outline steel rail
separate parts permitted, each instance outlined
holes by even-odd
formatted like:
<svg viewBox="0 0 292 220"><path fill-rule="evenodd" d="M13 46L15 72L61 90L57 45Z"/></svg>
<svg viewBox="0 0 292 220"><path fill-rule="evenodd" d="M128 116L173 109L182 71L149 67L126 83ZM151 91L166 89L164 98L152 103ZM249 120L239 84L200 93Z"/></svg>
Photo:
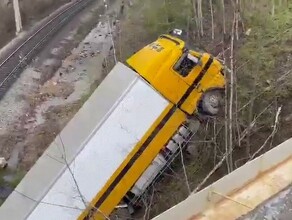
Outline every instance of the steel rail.
<svg viewBox="0 0 292 220"><path fill-rule="evenodd" d="M26 39L15 49L0 63L0 99L3 97L8 88L3 88L4 85L23 64L23 67L27 65L27 61L31 60L34 57L33 52L40 48L43 43L48 40L50 36L56 33L73 15L77 13L94 0L78 0L68 7L67 7L59 13L53 16L53 17L30 35L28 35ZM22 50L26 50L23 55ZM24 48L28 45L28 49ZM20 57L21 54L24 57ZM8 71L5 69L10 69Z"/></svg>

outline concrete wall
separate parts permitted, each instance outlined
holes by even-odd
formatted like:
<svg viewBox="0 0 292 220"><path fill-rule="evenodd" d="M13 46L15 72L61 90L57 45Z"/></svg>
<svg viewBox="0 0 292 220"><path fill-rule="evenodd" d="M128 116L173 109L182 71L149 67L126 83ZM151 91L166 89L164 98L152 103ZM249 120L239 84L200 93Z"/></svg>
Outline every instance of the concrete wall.
<svg viewBox="0 0 292 220"><path fill-rule="evenodd" d="M233 206L223 206L216 212L214 207L220 202L221 204L223 199L228 197L231 202L234 198L233 204L237 205L241 203L236 198L240 198L232 193L237 190L245 193L245 201L239 206L245 206L246 203L252 203L249 208L245 207L245 210L240 212L248 211L258 205L252 201L247 200L258 197L268 198L266 196L272 196L280 190L282 190L288 185L292 183L292 139L289 139L275 148L242 166L199 192L191 195L186 199L180 203L154 218L154 220L189 219L194 216L201 214L206 217L201 219L213 219L219 220L219 210L224 213L224 220L231 219L227 215L229 211L237 212ZM251 186L246 186L251 182L261 178L262 173L272 171L269 180L265 180L268 185L266 189L264 185L265 184L264 179L257 187L258 191L254 191ZM217 218L207 218L206 216L210 214L213 211ZM289 163L283 164L285 161L289 161ZM217 195L213 192L220 192Z"/></svg>

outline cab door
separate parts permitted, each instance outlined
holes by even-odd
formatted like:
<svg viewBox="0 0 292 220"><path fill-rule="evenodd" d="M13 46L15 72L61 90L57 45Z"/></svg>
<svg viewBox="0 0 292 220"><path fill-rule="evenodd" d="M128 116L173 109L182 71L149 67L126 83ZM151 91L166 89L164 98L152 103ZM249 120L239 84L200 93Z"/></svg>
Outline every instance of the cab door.
<svg viewBox="0 0 292 220"><path fill-rule="evenodd" d="M173 69L174 64L178 61L176 57L181 57L176 54L172 53L174 54L171 54L172 58L165 59L166 63L162 63L159 72L155 77L155 79L153 82L153 86L164 96L174 104L178 104L179 102L186 92L188 90L189 86L186 82L181 76L180 74ZM167 63L167 62L171 62L172 63Z"/></svg>
<svg viewBox="0 0 292 220"><path fill-rule="evenodd" d="M201 80L202 80L205 74L205 69L208 68L210 55L206 54L199 54L191 51L187 51L182 57L183 60L180 61L174 65L174 70L179 74L181 78L188 86L188 88L180 102L180 108L189 114L193 114L196 110L204 90L201 84Z"/></svg>

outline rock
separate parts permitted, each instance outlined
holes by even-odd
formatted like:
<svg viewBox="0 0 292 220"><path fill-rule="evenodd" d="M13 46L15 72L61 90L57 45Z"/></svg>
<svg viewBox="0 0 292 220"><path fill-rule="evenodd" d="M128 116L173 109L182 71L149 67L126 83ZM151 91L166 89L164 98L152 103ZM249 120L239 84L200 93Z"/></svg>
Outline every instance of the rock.
<svg viewBox="0 0 292 220"><path fill-rule="evenodd" d="M287 122L288 122L292 121L292 114L290 114L283 119Z"/></svg>
<svg viewBox="0 0 292 220"><path fill-rule="evenodd" d="M194 157L198 157L200 153L199 152L198 147L194 144L189 144L187 148L187 152Z"/></svg>
<svg viewBox="0 0 292 220"><path fill-rule="evenodd" d="M251 28L250 28L246 31L245 35L249 36L251 32Z"/></svg>
<svg viewBox="0 0 292 220"><path fill-rule="evenodd" d="M271 85L271 80L266 80L266 83L269 85Z"/></svg>
<svg viewBox="0 0 292 220"><path fill-rule="evenodd" d="M8 163L6 159L4 157L0 157L0 168L5 169L6 168Z"/></svg>

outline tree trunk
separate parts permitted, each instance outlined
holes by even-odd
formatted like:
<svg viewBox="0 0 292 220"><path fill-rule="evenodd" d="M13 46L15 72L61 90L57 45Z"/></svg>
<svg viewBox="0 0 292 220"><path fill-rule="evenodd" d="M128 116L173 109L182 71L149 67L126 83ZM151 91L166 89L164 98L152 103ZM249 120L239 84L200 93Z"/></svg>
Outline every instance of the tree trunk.
<svg viewBox="0 0 292 220"><path fill-rule="evenodd" d="M15 18L16 28L16 34L19 34L22 30L22 23L20 9L19 4L19 0L13 0L13 5Z"/></svg>
<svg viewBox="0 0 292 220"><path fill-rule="evenodd" d="M222 11L223 25L223 30L224 36L226 34L226 30L225 19L225 5L224 0L222 0Z"/></svg>
<svg viewBox="0 0 292 220"><path fill-rule="evenodd" d="M214 20L213 9L213 5L212 0L209 0L211 15L211 22L212 34L212 38L214 41Z"/></svg>
<svg viewBox="0 0 292 220"><path fill-rule="evenodd" d="M198 9L198 18L200 26L200 33L202 37L204 35L203 26L203 21L202 6L202 0L197 0L198 6L197 11Z"/></svg>

